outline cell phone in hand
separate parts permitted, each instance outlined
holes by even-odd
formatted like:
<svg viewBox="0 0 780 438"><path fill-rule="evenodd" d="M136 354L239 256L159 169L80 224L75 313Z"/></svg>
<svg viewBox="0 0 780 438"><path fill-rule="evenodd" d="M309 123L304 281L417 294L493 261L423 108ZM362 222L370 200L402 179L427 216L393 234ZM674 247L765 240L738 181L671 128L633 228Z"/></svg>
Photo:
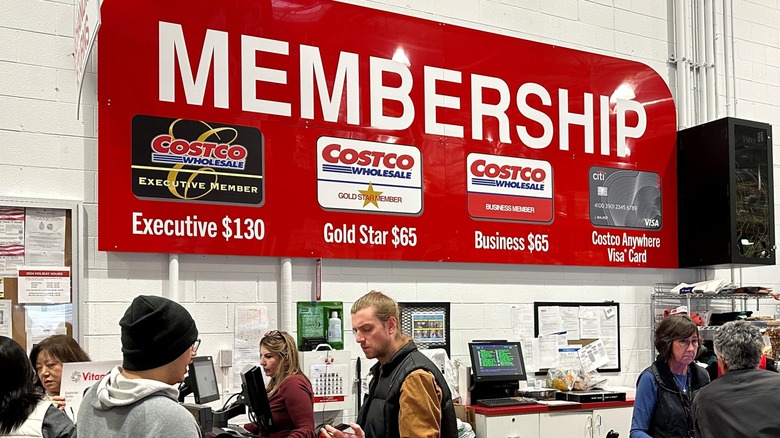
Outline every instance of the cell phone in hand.
<svg viewBox="0 0 780 438"><path fill-rule="evenodd" d="M332 427L336 428L335 429L348 433L354 434L354 431L349 424L345 423L341 423Z"/></svg>
<svg viewBox="0 0 780 438"><path fill-rule="evenodd" d="M344 423L340 423L340 424L331 426L338 430L348 434L354 434L354 430L351 428L349 424ZM334 435L328 432L328 436L332 436ZM322 430L326 432L327 432L327 430L323 428Z"/></svg>

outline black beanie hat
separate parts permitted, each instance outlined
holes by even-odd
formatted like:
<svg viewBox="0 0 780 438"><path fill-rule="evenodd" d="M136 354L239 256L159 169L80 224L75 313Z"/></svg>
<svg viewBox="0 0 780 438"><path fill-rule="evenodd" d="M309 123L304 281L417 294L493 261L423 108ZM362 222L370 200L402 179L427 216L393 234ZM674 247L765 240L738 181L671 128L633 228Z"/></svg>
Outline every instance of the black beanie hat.
<svg viewBox="0 0 780 438"><path fill-rule="evenodd" d="M198 336L198 332L195 322L187 310L179 304L166 298L155 296L141 296L135 298L120 321L123 358L123 368L132 371L142 371L156 368L172 362L180 356L188 349L192 347Z"/></svg>

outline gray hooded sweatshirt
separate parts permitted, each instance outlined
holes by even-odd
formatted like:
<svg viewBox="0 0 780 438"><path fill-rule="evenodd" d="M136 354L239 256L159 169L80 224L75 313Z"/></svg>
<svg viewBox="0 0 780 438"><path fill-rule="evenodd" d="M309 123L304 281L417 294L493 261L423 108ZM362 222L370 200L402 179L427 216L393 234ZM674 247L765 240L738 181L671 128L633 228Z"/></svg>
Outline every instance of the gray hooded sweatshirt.
<svg viewBox="0 0 780 438"><path fill-rule="evenodd" d="M129 379L123 376L118 365L99 382L88 389L79 408L77 419L77 434L79 438L127 438L148 437L171 438L201 438L200 430L192 414L177 402L178 391L176 387L155 380L141 379Z"/></svg>

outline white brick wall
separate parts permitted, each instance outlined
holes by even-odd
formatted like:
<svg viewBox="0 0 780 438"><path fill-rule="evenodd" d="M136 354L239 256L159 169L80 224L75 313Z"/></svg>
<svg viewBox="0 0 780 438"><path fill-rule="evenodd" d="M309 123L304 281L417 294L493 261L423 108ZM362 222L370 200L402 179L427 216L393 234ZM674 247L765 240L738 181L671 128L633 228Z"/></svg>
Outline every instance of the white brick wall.
<svg viewBox="0 0 780 438"><path fill-rule="evenodd" d="M160 254L101 253L97 251L96 162L96 81L94 55L85 80L80 119L76 119L76 93L73 68L73 1L5 0L0 20L0 160L0 196L70 199L84 202L85 231L80 333L85 347L95 359L120 358L118 319L135 294L163 294L168 288L167 277L168 257ZM651 358L649 295L655 282L693 281L701 275L733 278L745 284L760 284L780 289L780 269L773 267L712 271L599 268L324 260L322 282L323 300L343 300L346 307L368 290L381 289L401 301L451 301L453 355L466 361L465 342L474 338L511 336L510 305L544 300L589 301L615 300L621 303L623 372L609 376L614 383L632 384ZM674 72L669 66L671 8L667 2L639 0L564 1L514 0L414 0L356 1L352 3L502 34L635 60L648 64L672 85ZM268 306L272 327L278 326L279 260L274 258L203 256L182 256L179 290L181 298L199 322L204 353L215 355L220 348L232 348L233 312L236 305L255 303ZM780 7L776 0L734 0L734 22L737 83L737 116L780 125ZM308 259L293 259L293 301L308 300L313 294L314 262ZM720 115L724 115L724 71L719 71ZM356 356L359 352L349 331L344 341ZM717 2L719 25L721 2Z"/></svg>

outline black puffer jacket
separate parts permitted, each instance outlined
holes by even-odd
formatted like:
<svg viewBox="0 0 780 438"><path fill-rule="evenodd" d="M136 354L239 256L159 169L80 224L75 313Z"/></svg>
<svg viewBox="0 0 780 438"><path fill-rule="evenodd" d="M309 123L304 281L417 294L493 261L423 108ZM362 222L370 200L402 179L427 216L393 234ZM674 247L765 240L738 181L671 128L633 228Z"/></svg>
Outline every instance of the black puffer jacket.
<svg viewBox="0 0 780 438"><path fill-rule="evenodd" d="M647 369L654 375L657 385L657 398L648 433L655 438L686 438L694 436L691 412L693 399L700 388L709 383L709 377L706 371L697 365L691 364L688 369L688 386L687 393L682 391L678 386L667 362L658 359Z"/></svg>
<svg viewBox="0 0 780 438"><path fill-rule="evenodd" d="M364 430L367 438L395 438L400 436L399 427L400 400L401 388L406 377L415 370L422 369L431 373L442 392L441 410L442 414L440 438L457 438L457 423L450 391L446 381L440 371L426 356L419 352L413 342L408 342L384 365L377 363L371 368L371 373L374 377L370 385L369 391L359 413L357 422Z"/></svg>

